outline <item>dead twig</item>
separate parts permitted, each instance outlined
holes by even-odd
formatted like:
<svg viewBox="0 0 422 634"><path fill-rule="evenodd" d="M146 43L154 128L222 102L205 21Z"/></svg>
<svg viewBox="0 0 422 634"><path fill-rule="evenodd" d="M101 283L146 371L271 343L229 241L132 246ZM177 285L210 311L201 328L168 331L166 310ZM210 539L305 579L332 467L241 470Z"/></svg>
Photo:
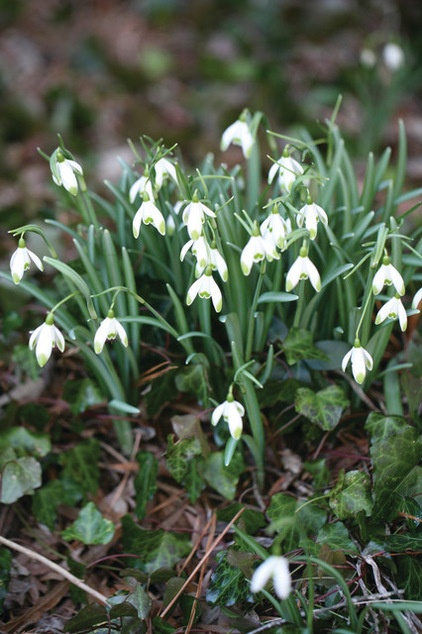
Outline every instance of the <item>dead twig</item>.
<svg viewBox="0 0 422 634"><path fill-rule="evenodd" d="M61 566L51 561L42 555L15 542L1 536L0 537L0 543L6 547L24 554L30 558L39 561L52 570L56 572L71 583L84 591L95 599L99 603L103 605L107 605L107 598L99 592L90 587L78 578Z"/></svg>

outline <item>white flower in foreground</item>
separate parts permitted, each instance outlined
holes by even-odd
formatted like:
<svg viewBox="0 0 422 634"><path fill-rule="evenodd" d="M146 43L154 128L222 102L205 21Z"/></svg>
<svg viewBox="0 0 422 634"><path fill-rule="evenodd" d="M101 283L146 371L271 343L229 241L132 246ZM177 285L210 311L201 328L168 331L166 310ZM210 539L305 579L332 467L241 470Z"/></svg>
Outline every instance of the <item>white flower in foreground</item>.
<svg viewBox="0 0 422 634"><path fill-rule="evenodd" d="M18 247L11 257L10 264L11 273L14 283L18 284L21 280L26 270L29 270L31 261L35 264L40 271L43 271L43 264L38 256L27 248L24 238L19 238Z"/></svg>
<svg viewBox="0 0 422 634"><path fill-rule="evenodd" d="M154 164L155 178L155 184L158 190L161 188L164 181L168 176L177 184L178 183L176 169L173 163L169 159L162 157Z"/></svg>
<svg viewBox="0 0 422 634"><path fill-rule="evenodd" d="M233 144L241 147L243 154L246 159L250 158L251 152L255 141L248 125L246 121L241 118L229 126L223 133L220 146L222 151L226 151L229 145Z"/></svg>
<svg viewBox="0 0 422 634"><path fill-rule="evenodd" d="M405 291L405 287L403 279L398 270L391 264L388 256L383 257L383 263L375 275L372 284L372 289L374 294L379 294L384 286L385 285L389 286L393 285L396 291L399 295L403 295Z"/></svg>
<svg viewBox="0 0 422 634"><path fill-rule="evenodd" d="M47 363L55 346L62 352L65 350L65 341L63 335L54 324L54 317L52 313L48 313L44 323L35 329L32 333L29 340L29 347L32 351L35 347L35 352L38 364L42 367Z"/></svg>
<svg viewBox="0 0 422 634"><path fill-rule="evenodd" d="M278 175L279 184L281 189L289 193L297 177L303 173L303 168L300 163L290 156L289 156L287 151L280 159L271 166L268 176L268 182L272 183L276 176Z"/></svg>
<svg viewBox="0 0 422 634"><path fill-rule="evenodd" d="M212 299L213 305L216 312L220 312L222 308L222 294L217 284L213 278L210 268L206 268L208 269L192 284L187 293L186 302L190 306L198 294L201 299Z"/></svg>
<svg viewBox="0 0 422 634"><path fill-rule="evenodd" d="M316 267L309 258L307 254L307 249L302 247L298 257L288 271L286 278L286 291L289 292L298 284L300 280L304 280L309 279L314 289L318 292L321 290L321 282L319 273Z"/></svg>
<svg viewBox="0 0 422 634"><path fill-rule="evenodd" d="M56 185L65 187L64 188L72 195L76 196L78 192L78 183L76 175L83 176L83 170L79 163L73 160L66 158L60 148L57 148L53 153L50 160L50 166L53 180Z"/></svg>
<svg viewBox="0 0 422 634"><path fill-rule="evenodd" d="M187 227L188 233L191 239L196 240L199 238L202 232L202 226L205 220L205 215L215 218L216 216L214 212L208 207L206 205L199 201L196 195L194 195L193 199L185 208L183 212L182 219L184 223Z"/></svg>
<svg viewBox="0 0 422 634"><path fill-rule="evenodd" d="M144 194L147 194L150 200L154 200L154 190L148 171L144 171L146 172L134 182L130 188L129 193L129 199L132 204L138 195L143 198Z"/></svg>
<svg viewBox="0 0 422 634"><path fill-rule="evenodd" d="M301 227L305 221L305 227L309 232L311 241L315 239L317 234L317 225L320 220L325 225L329 224L326 212L320 206L308 199L308 202L298 211L296 219L298 226Z"/></svg>
<svg viewBox="0 0 422 634"><path fill-rule="evenodd" d="M397 294L389 300L382 306L378 312L375 320L375 324L377 325L383 322L387 318L394 319L392 320L398 319L402 331L405 331L407 327L407 316L406 311L398 294Z"/></svg>
<svg viewBox="0 0 422 634"><path fill-rule="evenodd" d="M266 219L260 225L261 234L264 240L271 239L278 248L285 251L287 244L287 236L291 231L290 223L283 218L278 211L277 205L274 205L272 211Z"/></svg>
<svg viewBox="0 0 422 634"><path fill-rule="evenodd" d="M386 66L391 72L396 72L404 65L405 61L405 55L403 50L397 43L391 42L385 45L382 52L383 59Z"/></svg>
<svg viewBox="0 0 422 634"><path fill-rule="evenodd" d="M249 239L241 254L241 268L244 275L249 275L251 271L253 264L261 261L265 259L271 261L275 259L279 259L280 255L276 250L275 242L271 236L263 237L260 233L258 228L256 227L253 235Z"/></svg>
<svg viewBox="0 0 422 634"><path fill-rule="evenodd" d="M373 360L370 354L362 347L358 338L356 338L353 348L345 355L342 361L342 369L344 373L350 360L351 363L353 375L357 383L362 384L366 375L366 368L371 372L373 365Z"/></svg>
<svg viewBox="0 0 422 634"><path fill-rule="evenodd" d="M272 579L275 592L280 599L287 599L292 590L292 585L288 559L282 556L271 555L257 567L252 576L250 587L251 592L255 593L261 591L266 585L270 579Z"/></svg>
<svg viewBox="0 0 422 634"><path fill-rule="evenodd" d="M411 305L413 309L418 309L418 306L422 300L422 288L416 292Z"/></svg>
<svg viewBox="0 0 422 634"><path fill-rule="evenodd" d="M234 400L233 396L229 393L226 400L215 408L212 415L211 420L212 425L216 426L221 418L228 424L229 430L231 435L235 440L239 440L241 436L243 428L243 423L242 418L245 413L244 407L238 401Z"/></svg>
<svg viewBox="0 0 422 634"><path fill-rule="evenodd" d="M136 239L139 235L141 223L147 225L152 224L161 235L165 235L166 229L166 224L163 216L161 212L151 200L149 200L148 194L144 193L144 199L133 219L132 227L133 229L133 234Z"/></svg>
<svg viewBox="0 0 422 634"><path fill-rule="evenodd" d="M118 336L124 347L128 347L128 339L126 331L120 323L114 316L114 311L110 309L106 318L101 323L95 334L94 341L94 350L98 355L102 352L105 342L109 340L115 340Z"/></svg>

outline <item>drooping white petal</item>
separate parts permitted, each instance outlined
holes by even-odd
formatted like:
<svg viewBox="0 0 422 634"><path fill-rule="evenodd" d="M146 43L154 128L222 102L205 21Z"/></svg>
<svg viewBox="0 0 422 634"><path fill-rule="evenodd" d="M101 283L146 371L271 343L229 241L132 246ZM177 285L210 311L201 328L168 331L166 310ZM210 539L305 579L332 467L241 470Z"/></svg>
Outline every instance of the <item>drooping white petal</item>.
<svg viewBox="0 0 422 634"><path fill-rule="evenodd" d="M102 352L104 345L107 340L114 340L117 336L125 347L127 347L128 343L127 333L118 320L114 317L107 316L101 323L96 332L94 339L94 350L98 355Z"/></svg>
<svg viewBox="0 0 422 634"><path fill-rule="evenodd" d="M37 327L32 333L29 340L29 347L31 350L35 348L35 352L38 364L42 367L46 364L50 357L54 347L57 346L60 351L63 352L65 347L65 341L62 333L58 330L54 324L44 322L41 326Z"/></svg>
<svg viewBox="0 0 422 634"><path fill-rule="evenodd" d="M274 555L269 557L257 567L252 576L250 588L253 593L261 591L272 578L274 587L277 596L281 599L286 599L289 595L291 591L291 579L288 560L284 557Z"/></svg>
<svg viewBox="0 0 422 634"><path fill-rule="evenodd" d="M372 285L373 294L379 294L384 286L385 285L389 286L393 285L397 293L403 295L405 291L405 287L403 279L399 272L391 263L385 264L383 263L375 274Z"/></svg>
<svg viewBox="0 0 422 634"><path fill-rule="evenodd" d="M393 297L385 303L379 310L376 317L375 322L376 325L381 324L386 318L394 319L398 318L401 330L405 331L407 327L407 315L403 305L401 299L397 297Z"/></svg>
<svg viewBox="0 0 422 634"><path fill-rule="evenodd" d="M373 367L373 360L371 355L360 344L358 339L352 349L344 356L342 363L342 370L345 371L350 360L351 363L353 375L357 383L362 384L366 375L366 369L371 371Z"/></svg>
<svg viewBox="0 0 422 634"><path fill-rule="evenodd" d="M129 199L132 204L138 195L142 198L144 193L147 194L150 200L154 200L154 191L153 186L151 180L149 176L142 175L134 182L130 188L129 193Z"/></svg>
<svg viewBox="0 0 422 634"><path fill-rule="evenodd" d="M254 144L254 139L246 121L238 120L230 125L223 133L220 146L222 151L225 151L231 143L235 145L241 146L244 157L249 158L250 157L252 148Z"/></svg>
<svg viewBox="0 0 422 634"><path fill-rule="evenodd" d="M11 257L10 265L11 273L14 283L17 284L21 281L25 271L29 269L31 259L40 271L43 271L43 264L38 256L24 246L18 246L18 247ZM23 238L20 243L25 244Z"/></svg>
<svg viewBox="0 0 422 634"><path fill-rule="evenodd" d="M420 288L416 293L414 297L411 305L413 309L417 309L419 305L422 300L422 288Z"/></svg>
<svg viewBox="0 0 422 634"><path fill-rule="evenodd" d="M176 169L174 165L171 161L164 157L163 157L154 164L155 176L155 183L157 188L160 189L161 188L165 178L168 176L177 184L177 176Z"/></svg>

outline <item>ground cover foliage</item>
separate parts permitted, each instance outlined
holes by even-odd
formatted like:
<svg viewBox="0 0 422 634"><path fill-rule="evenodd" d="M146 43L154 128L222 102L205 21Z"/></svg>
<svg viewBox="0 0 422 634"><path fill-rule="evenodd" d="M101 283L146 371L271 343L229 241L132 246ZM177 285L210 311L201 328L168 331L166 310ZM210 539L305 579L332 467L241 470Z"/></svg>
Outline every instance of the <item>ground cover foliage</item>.
<svg viewBox="0 0 422 634"><path fill-rule="evenodd" d="M304 129L289 138L270 130L263 114L243 112L231 140L243 146L237 164L216 164L211 154L194 171L185 167L181 151L143 137L133 146L134 164L121 163L121 181L108 184L108 196L87 191L78 163L70 163L72 176L59 165L75 159L62 140L49 160L61 203L43 223L11 228L20 249L43 254L43 273L35 260L0 276L11 284L15 308L4 321L2 347L10 353L7 381L18 389L4 404L1 439L2 500L2 631L137 632L366 632L416 632L420 630L421 418L421 383L419 317L421 245L417 217L419 190L405 191L406 139L404 126L398 127L398 153L393 162L389 148L376 157L369 154L360 184L333 112L315 139ZM279 599L270 582L253 594L249 584L255 570L268 555L288 557L294 591ZM24 333L44 321L52 333L51 321L65 336L64 351L58 334L45 345L28 347ZM283 219L281 232L265 231L273 218ZM18 391L22 384L35 395L22 403ZM196 285L202 278L212 278L217 288ZM216 247L228 269L209 256ZM213 419L222 404L238 405ZM201 210L199 223L186 211ZM295 272L301 257L309 267ZM266 242L251 250L255 237ZM200 249L199 238L206 240L205 256Z"/></svg>

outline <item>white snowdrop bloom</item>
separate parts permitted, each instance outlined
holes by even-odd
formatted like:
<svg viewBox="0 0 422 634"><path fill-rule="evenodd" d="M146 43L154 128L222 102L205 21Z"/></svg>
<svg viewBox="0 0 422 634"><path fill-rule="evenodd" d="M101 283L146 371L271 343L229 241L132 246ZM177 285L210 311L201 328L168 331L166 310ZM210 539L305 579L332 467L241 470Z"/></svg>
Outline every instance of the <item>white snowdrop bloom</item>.
<svg viewBox="0 0 422 634"><path fill-rule="evenodd" d="M19 238L18 247L11 257L10 266L12 278L15 284L18 284L21 280L26 270L29 270L31 261L33 262L40 271L43 271L43 264L38 256L27 248L24 238Z"/></svg>
<svg viewBox="0 0 422 634"><path fill-rule="evenodd" d="M411 305L413 309L418 309L418 307L420 303L422 300L422 288L420 288L416 293L414 297Z"/></svg>
<svg viewBox="0 0 422 634"><path fill-rule="evenodd" d="M161 235L165 235L166 229L166 224L163 215L156 205L148 198L148 194L144 193L144 199L133 219L132 227L133 229L133 234L136 239L139 236L141 224L146 224L144 225L152 224Z"/></svg>
<svg viewBox="0 0 422 634"><path fill-rule="evenodd" d="M271 239L278 248L283 251L287 245L287 236L290 232L291 229L290 222L286 221L280 214L276 205L274 205L272 211L265 220L261 223L260 228L261 234L264 240Z"/></svg>
<svg viewBox="0 0 422 634"><path fill-rule="evenodd" d="M213 270L217 270L219 274L222 281L226 282L228 279L228 269L227 264L224 258L219 251L216 246L210 245L210 254L211 260L210 265Z"/></svg>
<svg viewBox="0 0 422 634"><path fill-rule="evenodd" d="M193 200L187 205L183 211L182 220L187 227L188 233L191 239L196 240L198 239L202 232L202 226L205 220L205 216L216 218L215 214L211 209L201 202L194 196Z"/></svg>
<svg viewBox="0 0 422 634"><path fill-rule="evenodd" d="M155 184L158 190L161 188L164 181L169 176L177 185L178 183L176 169L174 165L170 160L165 157L161 157L154 165L155 177Z"/></svg>
<svg viewBox="0 0 422 634"><path fill-rule="evenodd" d="M105 342L109 340L114 340L118 337L125 348L128 346L128 339L127 334L124 328L114 316L114 311L109 309L108 315L101 323L95 334L94 341L94 350L98 355L102 352Z"/></svg>
<svg viewBox="0 0 422 634"><path fill-rule="evenodd" d="M328 218L326 213L323 208L309 200L297 213L296 220L299 227L302 227L303 223L305 223L305 227L309 232L311 241L315 239L317 234L317 225L320 220L324 225L328 225Z"/></svg>
<svg viewBox="0 0 422 634"><path fill-rule="evenodd" d="M386 319L389 318L394 320L397 319L399 320L400 327L402 331L405 331L407 327L407 316L406 311L398 294L397 294L386 302L379 310L376 317L375 322L376 326L381 323Z"/></svg>
<svg viewBox="0 0 422 634"><path fill-rule="evenodd" d="M129 199L132 204L139 195L143 199L144 194L148 194L149 200L153 201L155 197L154 189L148 172L146 172L141 176L134 182L130 188L129 193Z"/></svg>
<svg viewBox="0 0 422 634"><path fill-rule="evenodd" d="M211 265L211 252L210 247L204 235L202 235L196 240L189 240L182 248L180 255L180 260L183 261L188 251L191 250L196 259L195 276L199 277L203 272L206 267Z"/></svg>
<svg viewBox="0 0 422 634"><path fill-rule="evenodd" d="M321 282L319 273L316 267L312 262L307 255L307 250L302 248L298 257L288 271L286 278L286 291L289 292L298 284L300 280L304 280L309 279L314 289L318 292L321 290Z"/></svg>
<svg viewBox="0 0 422 634"><path fill-rule="evenodd" d="M220 146L222 151L226 151L229 145L233 144L241 147L243 154L246 159L250 158L252 148L255 142L254 138L246 121L239 119L229 126L223 133Z"/></svg>
<svg viewBox="0 0 422 634"><path fill-rule="evenodd" d="M385 45L382 52L383 59L386 66L391 72L396 72L404 65L405 61L405 55L403 50L397 43L391 42Z"/></svg>
<svg viewBox="0 0 422 634"><path fill-rule="evenodd" d="M241 268L244 275L249 275L251 271L253 264L261 261L265 259L271 261L280 257L279 253L277 252L275 243L272 237L268 235L264 237L259 233L259 229L255 228L258 234L251 235L246 245L243 249L241 255Z"/></svg>
<svg viewBox="0 0 422 634"><path fill-rule="evenodd" d="M375 52L371 49L367 48L363 48L360 53L360 61L363 66L369 69L371 69L375 67L377 60Z"/></svg>
<svg viewBox="0 0 422 634"><path fill-rule="evenodd" d="M61 148L57 148L53 153L50 159L50 166L53 180L56 185L64 187L68 192L74 196L76 196L78 192L78 184L77 175L83 176L83 171L81 165L72 159L65 158Z"/></svg>
<svg viewBox="0 0 422 634"><path fill-rule="evenodd" d="M220 312L222 308L222 294L212 275L211 270L207 268L207 269L191 286L188 290L186 300L187 305L191 305L197 295L203 299L211 299L216 312Z"/></svg>
<svg viewBox="0 0 422 634"><path fill-rule="evenodd" d="M241 436L243 428L243 423L242 418L245 413L244 407L229 394L224 402L218 405L214 410L211 418L211 422L215 427L221 418L227 423L231 435L235 440L239 440Z"/></svg>
<svg viewBox="0 0 422 634"><path fill-rule="evenodd" d="M250 586L251 592L255 593L263 590L267 583L272 580L276 595L281 599L287 599L292 589L292 583L289 568L289 563L288 559L282 556L271 555L257 567L253 574Z"/></svg>
<svg viewBox="0 0 422 634"><path fill-rule="evenodd" d="M391 264L388 256L383 257L383 263L375 275L372 284L372 289L374 294L379 294L385 285L388 286L393 285L396 291L399 295L403 295L405 291L405 287L403 279L398 270Z"/></svg>
<svg viewBox="0 0 422 634"><path fill-rule="evenodd" d="M54 317L52 313L48 313L44 323L35 329L32 333L29 340L29 347L32 351L35 347L35 352L38 364L41 368L47 363L55 346L62 352L65 350L65 341L63 335L60 331L54 324Z"/></svg>
<svg viewBox="0 0 422 634"><path fill-rule="evenodd" d="M278 179L281 190L289 193L296 178L304 172L303 168L298 161L287 154L283 154L277 162L273 163L269 171L268 178L268 182L272 183L278 174Z"/></svg>
<svg viewBox="0 0 422 634"><path fill-rule="evenodd" d="M342 361L342 369L344 373L348 364L351 361L352 373L357 383L362 384L365 378L367 369L371 372L373 365L373 361L372 357L361 345L359 339L355 339L353 348L347 352Z"/></svg>

